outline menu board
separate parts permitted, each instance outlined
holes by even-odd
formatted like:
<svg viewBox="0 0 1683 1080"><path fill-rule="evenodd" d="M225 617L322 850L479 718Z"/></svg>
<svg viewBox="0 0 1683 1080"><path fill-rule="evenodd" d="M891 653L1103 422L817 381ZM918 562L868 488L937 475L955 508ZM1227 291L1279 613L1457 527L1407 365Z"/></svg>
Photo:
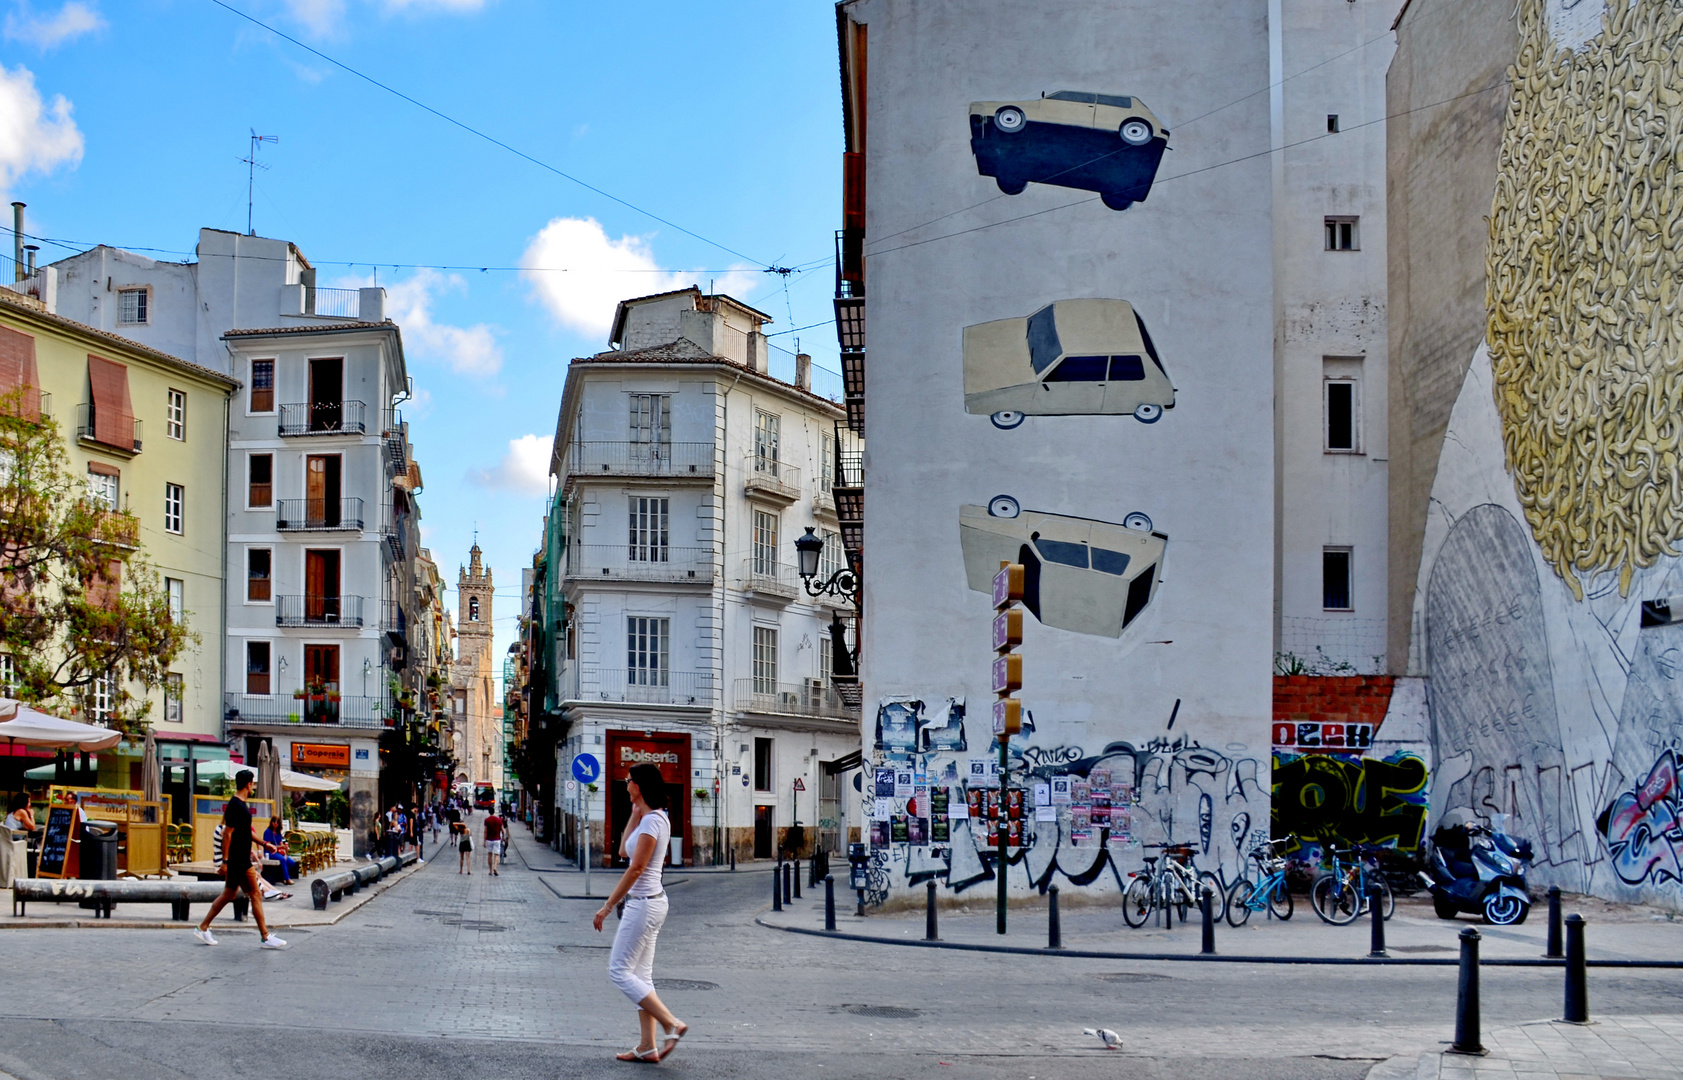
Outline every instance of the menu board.
<svg viewBox="0 0 1683 1080"><path fill-rule="evenodd" d="M37 878L61 878L75 875L78 871L74 845L79 825L79 817L76 806L56 805L48 809L37 865Z"/></svg>

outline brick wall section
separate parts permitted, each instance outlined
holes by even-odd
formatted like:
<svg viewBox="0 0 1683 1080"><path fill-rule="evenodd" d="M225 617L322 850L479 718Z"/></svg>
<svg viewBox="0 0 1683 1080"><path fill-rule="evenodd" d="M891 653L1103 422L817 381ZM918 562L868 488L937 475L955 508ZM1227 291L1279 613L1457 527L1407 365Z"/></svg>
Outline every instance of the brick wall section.
<svg viewBox="0 0 1683 1080"><path fill-rule="evenodd" d="M1294 676L1274 676L1273 683L1273 717L1274 721L1367 723L1378 727L1386 714L1395 680L1393 676Z"/></svg>

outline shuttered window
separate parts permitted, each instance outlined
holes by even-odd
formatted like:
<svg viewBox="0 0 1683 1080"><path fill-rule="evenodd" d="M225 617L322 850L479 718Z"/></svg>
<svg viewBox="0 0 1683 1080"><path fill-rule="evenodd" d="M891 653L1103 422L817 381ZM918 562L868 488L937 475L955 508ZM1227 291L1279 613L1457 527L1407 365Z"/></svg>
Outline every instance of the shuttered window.
<svg viewBox="0 0 1683 1080"><path fill-rule="evenodd" d="M5 327L0 327L0 405L9 408L21 407L21 415L27 419L38 420L40 416L41 394L35 354L35 344L33 336ZM23 391L16 407L9 402L8 397L17 393Z"/></svg>
<svg viewBox="0 0 1683 1080"><path fill-rule="evenodd" d="M106 445L127 450L135 448L134 415L129 390L126 366L89 354L88 359L88 371L92 410L89 426L95 440Z"/></svg>

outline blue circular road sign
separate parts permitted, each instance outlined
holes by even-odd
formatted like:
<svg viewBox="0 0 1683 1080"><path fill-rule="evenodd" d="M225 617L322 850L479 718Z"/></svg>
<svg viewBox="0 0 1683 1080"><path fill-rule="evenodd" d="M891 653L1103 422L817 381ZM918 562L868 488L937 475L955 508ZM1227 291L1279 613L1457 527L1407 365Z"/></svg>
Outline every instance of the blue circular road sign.
<svg viewBox="0 0 1683 1080"><path fill-rule="evenodd" d="M575 756L572 761L572 774L579 782L588 784L596 781L601 774L601 764L595 756L587 753L583 753Z"/></svg>

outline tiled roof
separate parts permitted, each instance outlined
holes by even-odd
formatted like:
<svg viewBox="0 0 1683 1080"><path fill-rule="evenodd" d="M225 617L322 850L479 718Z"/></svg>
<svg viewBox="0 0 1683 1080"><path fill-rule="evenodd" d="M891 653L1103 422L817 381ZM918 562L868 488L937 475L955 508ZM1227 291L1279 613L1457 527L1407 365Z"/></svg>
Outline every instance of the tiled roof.
<svg viewBox="0 0 1683 1080"><path fill-rule="evenodd" d="M346 331L387 328L397 330L397 324L390 320L383 321L364 321L254 329L233 329L224 333L223 338L253 336L265 336L330 331Z"/></svg>
<svg viewBox="0 0 1683 1080"><path fill-rule="evenodd" d="M158 350L129 338L114 334L44 310L39 303L13 293L8 289L0 289L0 308L19 313L108 343L118 348L144 355L164 364L224 385L232 389L240 386L239 381L222 372Z"/></svg>
<svg viewBox="0 0 1683 1080"><path fill-rule="evenodd" d="M784 392L806 396L830 409L841 411L842 405L778 379L763 371L757 371L729 358L711 353L685 337L672 342L643 349L622 351L610 350L587 357L574 358L572 364L686 364L719 366L742 372L771 384Z"/></svg>

